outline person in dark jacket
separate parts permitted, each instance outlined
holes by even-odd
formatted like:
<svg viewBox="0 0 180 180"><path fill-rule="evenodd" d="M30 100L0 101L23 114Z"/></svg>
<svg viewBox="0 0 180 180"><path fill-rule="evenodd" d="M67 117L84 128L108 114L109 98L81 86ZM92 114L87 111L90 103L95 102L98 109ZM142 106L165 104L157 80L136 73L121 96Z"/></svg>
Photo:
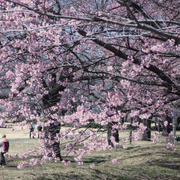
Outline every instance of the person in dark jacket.
<svg viewBox="0 0 180 180"><path fill-rule="evenodd" d="M1 158L0 165L3 167L5 167L6 164L5 155L8 151L9 149L9 142L7 138L6 139L6 135L3 135L2 137L2 141L0 142L1 152Z"/></svg>
<svg viewBox="0 0 180 180"><path fill-rule="evenodd" d="M42 133L42 125L40 123L37 127L38 135L38 139L40 136L41 131Z"/></svg>
<svg viewBox="0 0 180 180"><path fill-rule="evenodd" d="M31 140L31 137L34 138L34 124L32 122L29 127L29 137Z"/></svg>

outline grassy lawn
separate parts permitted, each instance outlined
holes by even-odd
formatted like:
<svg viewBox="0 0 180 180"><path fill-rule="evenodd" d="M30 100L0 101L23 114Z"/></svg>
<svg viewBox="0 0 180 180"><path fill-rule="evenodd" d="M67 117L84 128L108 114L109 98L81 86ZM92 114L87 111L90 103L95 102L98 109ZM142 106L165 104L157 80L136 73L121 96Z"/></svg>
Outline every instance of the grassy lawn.
<svg viewBox="0 0 180 180"><path fill-rule="evenodd" d="M28 167L22 170L17 170L17 164L23 160L18 159L8 160L7 165L4 169L0 168L0 180L180 180L180 143L177 143L176 148L172 151L168 151L166 148L165 140L166 139L162 138L160 143L154 144L151 142L142 141L134 143L127 149L118 148L118 149L110 151L97 152L84 158L84 166L77 166L74 162L72 156L67 158L72 162L70 167L65 166L61 163L55 163L53 162L45 163L39 166L32 167ZM6 133L8 137L11 141L9 154L22 153L31 148L37 147L39 143L37 139L28 139L28 129L20 130L17 126L13 132L9 129L0 128L0 135ZM117 159L117 163L115 164L112 163L112 159ZM96 166L91 170L90 166L92 163ZM123 136L127 133L123 133L119 136ZM21 140L15 141L15 139L23 139Z"/></svg>

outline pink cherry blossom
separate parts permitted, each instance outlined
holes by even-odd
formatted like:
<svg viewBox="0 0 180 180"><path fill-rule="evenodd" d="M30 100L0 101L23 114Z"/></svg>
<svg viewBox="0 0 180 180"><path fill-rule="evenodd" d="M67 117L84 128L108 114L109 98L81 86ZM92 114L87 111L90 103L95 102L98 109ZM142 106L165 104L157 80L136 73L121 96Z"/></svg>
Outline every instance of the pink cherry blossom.
<svg viewBox="0 0 180 180"><path fill-rule="evenodd" d="M112 159L112 164L115 164L119 161L117 159Z"/></svg>

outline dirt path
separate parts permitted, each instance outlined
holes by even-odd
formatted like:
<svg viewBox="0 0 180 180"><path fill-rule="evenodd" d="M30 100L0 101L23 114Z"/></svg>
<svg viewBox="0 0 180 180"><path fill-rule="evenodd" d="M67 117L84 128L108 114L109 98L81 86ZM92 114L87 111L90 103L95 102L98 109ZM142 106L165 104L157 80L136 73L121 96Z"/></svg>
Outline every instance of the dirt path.
<svg viewBox="0 0 180 180"><path fill-rule="evenodd" d="M31 138L17 138L15 139L9 139L9 142L13 142L26 141L30 141L37 140L37 138L32 139L34 138L30 139Z"/></svg>

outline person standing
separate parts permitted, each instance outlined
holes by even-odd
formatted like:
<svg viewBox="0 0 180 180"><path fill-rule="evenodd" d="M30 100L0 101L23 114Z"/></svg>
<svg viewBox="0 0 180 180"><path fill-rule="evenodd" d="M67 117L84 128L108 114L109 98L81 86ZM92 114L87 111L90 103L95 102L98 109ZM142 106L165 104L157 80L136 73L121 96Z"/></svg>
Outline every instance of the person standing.
<svg viewBox="0 0 180 180"><path fill-rule="evenodd" d="M37 127L38 134L38 138L40 138L40 134L42 131L42 125L40 123Z"/></svg>
<svg viewBox="0 0 180 180"><path fill-rule="evenodd" d="M33 123L31 123L29 129L30 132L29 137L31 140L31 135L33 139L34 137L34 127Z"/></svg>
<svg viewBox="0 0 180 180"><path fill-rule="evenodd" d="M3 135L2 137L2 141L0 142L1 152L1 158L0 165L3 167L5 167L6 164L5 155L8 151L9 149L9 142L7 138L6 139L6 135Z"/></svg>

